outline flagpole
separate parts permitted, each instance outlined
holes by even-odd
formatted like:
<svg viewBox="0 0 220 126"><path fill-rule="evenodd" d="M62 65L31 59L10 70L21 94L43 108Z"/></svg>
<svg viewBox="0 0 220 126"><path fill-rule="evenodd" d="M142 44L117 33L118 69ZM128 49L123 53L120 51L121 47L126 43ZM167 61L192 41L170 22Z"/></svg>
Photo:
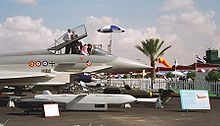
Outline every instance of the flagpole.
<svg viewBox="0 0 220 126"><path fill-rule="evenodd" d="M176 65L174 65L175 78L175 81L177 81L176 70Z"/></svg>
<svg viewBox="0 0 220 126"><path fill-rule="evenodd" d="M175 78L175 83L177 81L176 70L176 69L178 65L176 57L175 56L174 66Z"/></svg>
<svg viewBox="0 0 220 126"><path fill-rule="evenodd" d="M111 53L112 51L112 33L110 33L110 41L108 45L108 52Z"/></svg>

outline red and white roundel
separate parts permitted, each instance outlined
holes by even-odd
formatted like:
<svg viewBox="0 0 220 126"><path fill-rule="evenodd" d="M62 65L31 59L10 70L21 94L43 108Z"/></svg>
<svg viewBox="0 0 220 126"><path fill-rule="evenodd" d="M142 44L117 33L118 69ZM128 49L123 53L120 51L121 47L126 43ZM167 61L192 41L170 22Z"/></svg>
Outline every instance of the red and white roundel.
<svg viewBox="0 0 220 126"><path fill-rule="evenodd" d="M39 67L41 66L41 62L40 61L36 61L36 66Z"/></svg>
<svg viewBox="0 0 220 126"><path fill-rule="evenodd" d="M28 63L29 67L34 67L35 65L34 61L31 61Z"/></svg>
<svg viewBox="0 0 220 126"><path fill-rule="evenodd" d="M86 63L87 66L91 66L92 64L92 62L88 60Z"/></svg>

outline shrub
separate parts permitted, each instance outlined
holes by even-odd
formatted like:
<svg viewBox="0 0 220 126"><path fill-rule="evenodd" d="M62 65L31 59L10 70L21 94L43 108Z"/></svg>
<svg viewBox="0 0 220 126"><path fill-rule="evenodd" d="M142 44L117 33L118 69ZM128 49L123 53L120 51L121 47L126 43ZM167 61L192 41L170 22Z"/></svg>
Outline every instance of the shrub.
<svg viewBox="0 0 220 126"><path fill-rule="evenodd" d="M216 72L209 72L207 76L206 75L206 80L209 81L219 81L220 79L220 72L214 71Z"/></svg>
<svg viewBox="0 0 220 126"><path fill-rule="evenodd" d="M166 78L174 78L175 76L175 75L171 73L173 72L168 72L166 75Z"/></svg>
<svg viewBox="0 0 220 126"><path fill-rule="evenodd" d="M196 75L195 72L193 72L189 71L187 74L187 78L189 78L193 80L195 80Z"/></svg>

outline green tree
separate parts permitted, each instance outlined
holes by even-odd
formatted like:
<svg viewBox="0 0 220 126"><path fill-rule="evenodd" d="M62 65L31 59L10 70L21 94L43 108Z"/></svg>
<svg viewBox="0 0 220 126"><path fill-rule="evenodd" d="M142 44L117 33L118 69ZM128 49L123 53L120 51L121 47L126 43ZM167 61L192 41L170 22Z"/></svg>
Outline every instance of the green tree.
<svg viewBox="0 0 220 126"><path fill-rule="evenodd" d="M155 39L151 38L152 39L147 39L143 41L141 41L141 46L137 45L135 47L142 52L148 57L149 57L151 63L150 63L153 68L151 71L151 77L152 81L151 86L153 89L153 85L155 80L156 75L155 74L155 65L158 58L163 55L165 51L171 47L171 45L163 49L161 49L163 44L164 44L164 41L160 42L160 40L159 39Z"/></svg>
<svg viewBox="0 0 220 126"><path fill-rule="evenodd" d="M175 76L175 75L171 73L173 72L168 72L166 75L166 78L174 78Z"/></svg>
<svg viewBox="0 0 220 126"><path fill-rule="evenodd" d="M220 81L220 72L216 72L218 71L214 72L209 72L207 76L206 75L206 80L209 81Z"/></svg>
<svg viewBox="0 0 220 126"><path fill-rule="evenodd" d="M195 72L189 71L187 74L187 78L191 78L194 82L196 76Z"/></svg>

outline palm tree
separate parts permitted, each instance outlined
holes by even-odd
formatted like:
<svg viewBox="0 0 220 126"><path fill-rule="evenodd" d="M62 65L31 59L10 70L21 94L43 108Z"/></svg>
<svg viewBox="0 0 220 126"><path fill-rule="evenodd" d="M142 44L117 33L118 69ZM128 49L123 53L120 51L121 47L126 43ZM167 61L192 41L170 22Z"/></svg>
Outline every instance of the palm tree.
<svg viewBox="0 0 220 126"><path fill-rule="evenodd" d="M151 88L153 88L153 86L155 79L156 75L155 74L155 64L158 58L163 55L165 51L169 49L171 46L171 45L161 50L163 51L160 51L161 48L164 43L164 41L160 42L159 39L155 39L151 38L152 39L146 39L145 41L141 41L142 46L136 45L135 47L142 52L148 57L150 58L151 66L152 67L154 68L151 71L151 80L152 78Z"/></svg>

